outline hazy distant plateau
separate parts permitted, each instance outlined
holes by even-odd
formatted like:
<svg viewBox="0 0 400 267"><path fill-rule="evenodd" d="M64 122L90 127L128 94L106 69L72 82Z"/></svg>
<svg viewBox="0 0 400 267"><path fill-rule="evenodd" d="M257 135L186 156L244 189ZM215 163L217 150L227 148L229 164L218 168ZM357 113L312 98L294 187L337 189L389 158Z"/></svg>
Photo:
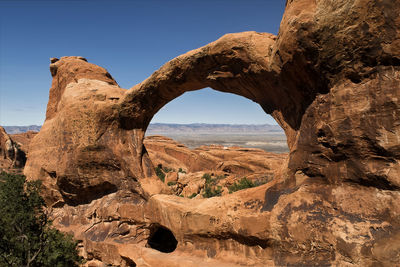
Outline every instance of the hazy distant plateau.
<svg viewBox="0 0 400 267"><path fill-rule="evenodd" d="M240 125L218 124L151 124L146 132L146 136L157 135L167 136L183 144L192 149L204 145L211 145L215 144L228 147L233 146L238 146L252 148L259 148L269 152L280 153L285 153L289 151L287 146L286 137L282 129L276 125Z"/></svg>
<svg viewBox="0 0 400 267"><path fill-rule="evenodd" d="M232 146L236 146L252 148L259 148L269 152L280 153L284 153L288 152L288 148L285 135L282 129L277 125L271 125L267 124L261 125L218 124L204 124L200 123L188 124L155 123L150 124L146 132L146 136L157 135L167 136L183 144L192 149L204 145L211 145L215 144L228 147ZM10 134L14 134L29 131L39 131L42 126L33 125L28 126L4 126L5 130Z"/></svg>

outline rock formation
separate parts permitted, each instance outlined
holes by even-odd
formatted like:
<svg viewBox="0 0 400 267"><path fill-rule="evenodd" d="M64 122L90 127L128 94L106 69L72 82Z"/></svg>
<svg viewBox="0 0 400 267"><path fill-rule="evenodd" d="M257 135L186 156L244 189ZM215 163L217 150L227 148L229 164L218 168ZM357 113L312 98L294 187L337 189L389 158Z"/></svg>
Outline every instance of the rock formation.
<svg viewBox="0 0 400 267"><path fill-rule="evenodd" d="M26 160L26 156L25 152L21 149L20 144L14 141L6 132L3 127L0 126L0 169L8 170L14 168L20 168L24 167Z"/></svg>
<svg viewBox="0 0 400 267"><path fill-rule="evenodd" d="M11 134L9 135L12 140L18 144L20 149L26 154L28 154L29 145L31 141L35 136L38 132L32 131L28 131L23 133Z"/></svg>
<svg viewBox="0 0 400 267"><path fill-rule="evenodd" d="M128 90L121 89L107 71L78 57L53 58L50 68L53 79L45 122L40 132L32 141L25 173L29 179L43 179L47 203L53 206L58 228L75 232L76 237L83 240L84 254L94 263L101 261L108 264L135 266L169 266L300 265L304 264L325 265L391 266L400 262L400 210L397 204L400 200L400 122L400 1L374 0L288 0L278 36L264 33L248 32L226 35L214 42L173 59L141 83ZM156 177L153 164L143 144L145 130L154 114L167 103L187 91L200 89L205 87L237 94L253 100L276 119L286 133L290 152L283 173L265 185L210 199L188 199L170 195L170 189Z"/></svg>
<svg viewBox="0 0 400 267"><path fill-rule="evenodd" d="M181 169L188 172L195 172L204 170L221 171L237 175L245 176L256 173L262 173L266 174L270 171L277 170L282 167L282 162L286 160L288 154L280 154L270 153L260 149L253 148L231 147L225 147L218 145L206 146L202 146L192 150L181 144L169 138L161 136L149 136L144 139L144 144L151 160L155 166L160 164L165 167L177 170Z"/></svg>
<svg viewBox="0 0 400 267"><path fill-rule="evenodd" d="M220 186L222 195L226 195L229 191L229 187L245 178L255 184L263 184L270 181L276 177L281 175L282 168L285 164L287 158L287 154L280 154L270 153L259 149L235 147L224 147L219 145L203 146L192 150L173 140L162 136L150 136L145 138L144 144L151 160L157 167L164 171L164 183L170 186L174 194L186 197L192 197L204 194L205 182L204 175L210 175L214 182L216 187Z"/></svg>

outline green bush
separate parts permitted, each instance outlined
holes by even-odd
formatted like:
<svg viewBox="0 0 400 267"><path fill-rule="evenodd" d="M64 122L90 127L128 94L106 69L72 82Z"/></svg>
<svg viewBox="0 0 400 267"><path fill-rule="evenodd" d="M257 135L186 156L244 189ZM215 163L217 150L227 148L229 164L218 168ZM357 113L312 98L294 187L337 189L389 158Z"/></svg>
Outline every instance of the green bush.
<svg viewBox="0 0 400 267"><path fill-rule="evenodd" d="M161 167L159 166L158 165L155 169L156 174L163 183L165 180L165 175Z"/></svg>
<svg viewBox="0 0 400 267"><path fill-rule="evenodd" d="M190 198L191 199L197 196L197 193L194 193L187 198Z"/></svg>
<svg viewBox="0 0 400 267"><path fill-rule="evenodd" d="M177 184L177 182L175 181L170 181L166 184L169 186L172 186Z"/></svg>
<svg viewBox="0 0 400 267"><path fill-rule="evenodd" d="M245 178L242 178L239 182L235 182L235 183L228 187L229 191L229 193L235 192L240 190L248 188L255 187L255 185L252 181L248 180L245 176Z"/></svg>
<svg viewBox="0 0 400 267"><path fill-rule="evenodd" d="M167 173L173 171L174 171L174 169L166 167L162 168L165 173Z"/></svg>
<svg viewBox="0 0 400 267"><path fill-rule="evenodd" d="M208 185L206 184L204 188L203 195L204 198L209 198L217 196L221 196L222 191L222 187L220 186L215 187L215 186Z"/></svg>
<svg viewBox="0 0 400 267"><path fill-rule="evenodd" d="M203 174L202 178L206 180L206 184L208 184L212 182L213 180L211 177L211 175L207 173L206 173L204 174Z"/></svg>
<svg viewBox="0 0 400 267"><path fill-rule="evenodd" d="M203 192L203 196L204 198L208 198L217 196L221 196L222 191L222 187L220 186L215 187L219 179L225 178L225 176L218 176L218 177L213 179L210 174L206 173L201 177L204 179L205 179L205 184Z"/></svg>
<svg viewBox="0 0 400 267"><path fill-rule="evenodd" d="M78 256L77 247L77 242L73 240L71 236L64 234L53 228L47 214L44 209L45 205L43 198L39 194L41 185L39 181L27 182L24 175L14 175L1 172L0 178L0 266L54 266L58 267L67 266L77 266L84 261Z"/></svg>
<svg viewBox="0 0 400 267"><path fill-rule="evenodd" d="M179 168L178 171L178 173L186 173L186 171L185 171L181 168Z"/></svg>

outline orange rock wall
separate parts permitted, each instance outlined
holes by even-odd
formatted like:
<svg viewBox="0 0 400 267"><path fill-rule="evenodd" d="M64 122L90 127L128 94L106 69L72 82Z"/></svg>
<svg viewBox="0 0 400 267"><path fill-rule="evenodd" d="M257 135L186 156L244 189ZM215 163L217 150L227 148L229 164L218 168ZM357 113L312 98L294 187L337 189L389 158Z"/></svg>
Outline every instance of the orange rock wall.
<svg viewBox="0 0 400 267"><path fill-rule="evenodd" d="M180 256L191 255L194 262L216 261L218 266L239 264L257 266L294 264L379 266L399 263L400 222L398 206L400 179L399 99L400 87L400 0L288 0L278 36L264 33L249 32L228 34L214 42L169 61L146 80L128 90L120 89L107 71L78 57L65 57L54 61L50 66L53 77L46 120L40 132L31 143L25 173L29 179L44 180L46 201L57 209L59 216L58 227L73 230L84 242L85 250L90 260L123 265L134 261L140 266L155 266L174 262L175 266L187 266ZM205 87L237 94L253 100L276 119L285 131L290 151L287 165L278 177L265 185L218 198L204 199L184 199L170 195L169 189L155 176L154 167L143 144L145 131L154 114L170 101L187 91L200 89ZM171 230L178 242L176 250L169 255L144 246L156 228L161 226ZM123 221L129 225L119 231Z"/></svg>

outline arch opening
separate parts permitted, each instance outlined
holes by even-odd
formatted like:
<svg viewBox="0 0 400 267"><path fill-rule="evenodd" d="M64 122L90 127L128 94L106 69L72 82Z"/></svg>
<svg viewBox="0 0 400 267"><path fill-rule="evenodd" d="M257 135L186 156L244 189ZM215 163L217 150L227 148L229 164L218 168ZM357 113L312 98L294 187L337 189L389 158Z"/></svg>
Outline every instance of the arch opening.
<svg viewBox="0 0 400 267"><path fill-rule="evenodd" d="M264 184L275 178L281 166L286 163L289 150L284 130L258 104L242 96L206 88L201 90L187 92L166 104L153 118L145 133L144 145L155 168L155 173L177 196L192 198L208 198Z"/></svg>
<svg viewBox="0 0 400 267"><path fill-rule="evenodd" d="M289 149L287 143L287 139L284 131L272 116L265 112L259 104L245 97L231 93L226 93L210 88L205 88L197 90L186 92L182 95L170 101L157 112L152 118L145 132L145 136L160 135L168 137L192 149L205 145L220 145L224 147L239 146L245 148L259 148L268 152L277 153L288 153Z"/></svg>

